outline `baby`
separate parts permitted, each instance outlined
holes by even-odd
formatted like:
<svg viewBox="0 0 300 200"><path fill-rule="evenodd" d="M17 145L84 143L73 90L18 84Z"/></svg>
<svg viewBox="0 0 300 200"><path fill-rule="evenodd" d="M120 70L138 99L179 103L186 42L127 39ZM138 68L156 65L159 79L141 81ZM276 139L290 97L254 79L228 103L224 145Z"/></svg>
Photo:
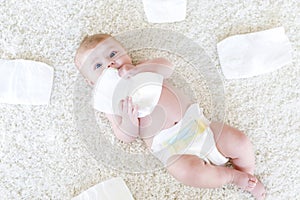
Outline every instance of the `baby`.
<svg viewBox="0 0 300 200"><path fill-rule="evenodd" d="M113 83L114 78L129 81L143 74L143 77L152 76L157 79L155 92L159 94L157 99L150 109L145 109L142 104L135 103L132 96L125 97L118 102L117 108L104 111L112 126L115 136L126 143L132 142L138 138L142 138L155 156L165 165L169 173L182 183L190 186L202 188L213 188L232 183L249 192L257 199L265 199L265 189L262 183L254 176L255 160L251 142L244 133L220 122L209 122L203 115L201 108L188 97L166 82L173 72L173 65L163 57L145 61L133 66L132 61L120 43L109 34L96 34L84 38L76 52L75 59L75 65L86 80L92 86L106 88L103 80L112 81L109 85ZM233 168L223 166L229 161L232 163ZM146 112L139 111L146 110Z"/></svg>

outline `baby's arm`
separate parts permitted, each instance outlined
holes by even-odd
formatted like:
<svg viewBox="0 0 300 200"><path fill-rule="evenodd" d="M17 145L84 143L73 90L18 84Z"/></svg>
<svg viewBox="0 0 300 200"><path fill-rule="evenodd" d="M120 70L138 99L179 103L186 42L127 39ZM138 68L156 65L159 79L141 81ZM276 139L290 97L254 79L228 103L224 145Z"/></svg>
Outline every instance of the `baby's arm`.
<svg viewBox="0 0 300 200"><path fill-rule="evenodd" d="M121 101L120 104L121 116L114 115L110 114L106 114L107 118L108 118L112 125L113 131L117 138L127 143L129 143L135 140L139 135L139 120L137 116L138 112L137 107L136 105L132 105L132 101L131 97L127 97L127 98Z"/></svg>
<svg viewBox="0 0 300 200"><path fill-rule="evenodd" d="M173 64L171 62L164 58L154 58L156 59L146 60L148 61L143 61L137 64L135 68L133 69L133 73L136 74L142 72L151 72L158 73L164 76L165 79L170 77L172 75L174 68Z"/></svg>

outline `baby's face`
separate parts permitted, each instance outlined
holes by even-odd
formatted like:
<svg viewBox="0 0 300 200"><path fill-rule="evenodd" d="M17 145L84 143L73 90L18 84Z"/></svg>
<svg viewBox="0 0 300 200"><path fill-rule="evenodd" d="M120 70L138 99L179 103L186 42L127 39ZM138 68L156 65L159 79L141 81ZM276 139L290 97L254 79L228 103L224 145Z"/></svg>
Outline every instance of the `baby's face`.
<svg viewBox="0 0 300 200"><path fill-rule="evenodd" d="M80 59L82 64L79 70L88 81L92 85L96 83L97 80L104 70L105 69L110 67L118 69L120 71L127 64L132 64L131 58L127 54L125 50L115 39L111 38L107 38L107 39L99 43L95 48L87 50L80 55Z"/></svg>

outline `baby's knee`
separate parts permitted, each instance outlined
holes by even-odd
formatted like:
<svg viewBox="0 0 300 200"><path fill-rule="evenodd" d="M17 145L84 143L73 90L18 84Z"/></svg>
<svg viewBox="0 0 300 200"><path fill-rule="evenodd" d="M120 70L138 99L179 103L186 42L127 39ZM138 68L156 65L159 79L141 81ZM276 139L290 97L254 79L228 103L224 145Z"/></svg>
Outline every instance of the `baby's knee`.
<svg viewBox="0 0 300 200"><path fill-rule="evenodd" d="M239 148L244 151L244 150L248 149L246 150L251 150L252 148L252 143L249 137L242 132L238 130L233 130L237 133L234 133L234 137L232 138L234 138L233 145L237 148Z"/></svg>
<svg viewBox="0 0 300 200"><path fill-rule="evenodd" d="M252 147L252 144L248 136L241 131L237 130L234 130L238 132L237 135L237 141L241 147Z"/></svg>
<svg viewBox="0 0 300 200"><path fill-rule="evenodd" d="M223 141L230 142L231 140L231 144L233 143L237 145L239 144L242 145L251 145L251 141L250 140L244 132L240 131L240 130L235 128L228 125L225 125L222 127L221 138L226 139Z"/></svg>

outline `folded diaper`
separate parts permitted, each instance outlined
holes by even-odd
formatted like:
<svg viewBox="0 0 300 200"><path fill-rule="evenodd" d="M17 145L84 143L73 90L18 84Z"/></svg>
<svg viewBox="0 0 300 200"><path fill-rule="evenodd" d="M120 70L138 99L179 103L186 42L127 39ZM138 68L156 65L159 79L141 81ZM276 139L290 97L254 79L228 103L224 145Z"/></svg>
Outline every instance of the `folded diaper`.
<svg viewBox="0 0 300 200"><path fill-rule="evenodd" d="M53 68L44 63L34 61L18 59L19 60L6 60L0 59L0 103L16 104L37 105L41 105L48 104L49 102L52 89L53 79Z"/></svg>
<svg viewBox="0 0 300 200"><path fill-rule="evenodd" d="M71 199L74 200L121 200L119 199L126 200L133 200L133 198L128 188L122 178L112 178L112 179L102 182L94 186L83 192L79 195Z"/></svg>
<svg viewBox="0 0 300 200"><path fill-rule="evenodd" d="M292 50L291 45L286 35L283 27L275 28L263 31L252 33L233 36L227 38L223 40L217 44L217 49L222 70L224 75L227 79L231 79L246 78L262 74L273 71L287 64L291 63L292 59L292 55L291 54Z"/></svg>
<svg viewBox="0 0 300 200"><path fill-rule="evenodd" d="M120 101L128 96L132 97L133 104L138 104L138 117L143 117L151 113L157 104L160 97L162 88L163 76L159 74L150 72L146 72L140 73L128 79L121 78L118 74L118 70L113 68L105 69L97 81L95 87L93 91L93 106L96 110L110 114L120 115L119 105Z"/></svg>
<svg viewBox="0 0 300 200"><path fill-rule="evenodd" d="M186 13L186 0L143 0L144 10L146 14L148 21L152 23L163 23L181 21L185 19Z"/></svg>

